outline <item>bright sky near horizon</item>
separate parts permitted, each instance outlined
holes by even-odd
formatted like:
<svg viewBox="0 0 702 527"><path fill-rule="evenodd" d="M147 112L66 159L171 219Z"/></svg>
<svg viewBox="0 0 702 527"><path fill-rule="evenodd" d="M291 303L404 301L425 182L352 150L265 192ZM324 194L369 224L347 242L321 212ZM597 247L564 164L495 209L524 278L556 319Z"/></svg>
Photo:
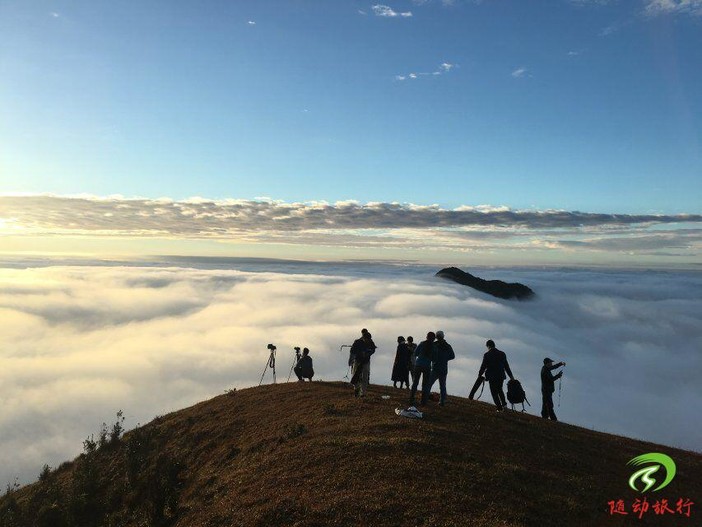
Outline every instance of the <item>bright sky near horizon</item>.
<svg viewBox="0 0 702 527"><path fill-rule="evenodd" d="M380 4L357 1L236 1L123 3L84 1L0 1L0 194L45 194L169 198L177 202L199 195L213 200L269 198L287 203L348 200L440 206L449 210L465 205L612 214L699 214L702 191L702 0L563 0L549 3L445 0L401 0ZM50 215L64 230L69 221ZM16 217L0 214L6 224Z"/></svg>

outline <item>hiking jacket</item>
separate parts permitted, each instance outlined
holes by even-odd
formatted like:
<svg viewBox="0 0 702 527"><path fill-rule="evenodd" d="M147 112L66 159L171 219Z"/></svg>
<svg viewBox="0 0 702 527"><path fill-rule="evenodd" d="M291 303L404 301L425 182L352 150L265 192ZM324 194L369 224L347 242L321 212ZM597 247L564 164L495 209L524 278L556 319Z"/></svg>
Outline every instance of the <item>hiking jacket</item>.
<svg viewBox="0 0 702 527"><path fill-rule="evenodd" d="M358 338L353 344L350 350L350 362L356 362L362 364L370 362L370 357L375 351L375 346L372 341L368 345L362 338Z"/></svg>
<svg viewBox="0 0 702 527"><path fill-rule="evenodd" d="M306 356L302 356L295 367L295 371L300 373L300 376L307 378L311 378L314 376L313 363L312 358L308 355Z"/></svg>
<svg viewBox="0 0 702 527"><path fill-rule="evenodd" d="M419 367L430 368L432 361L432 357L434 353L434 342L431 343L425 340L420 343L417 347L415 351L415 367Z"/></svg>
<svg viewBox="0 0 702 527"><path fill-rule="evenodd" d="M510 379L514 378L507 360L506 354L497 348L493 348L484 354L484 355L481 367L480 366L479 376L484 374L486 380L491 381L504 381L507 373Z"/></svg>
<svg viewBox="0 0 702 527"><path fill-rule="evenodd" d="M562 371L554 376L551 372L551 370L558 368L563 364L561 362L556 364L551 364L550 366L545 364L542 368L541 372L542 390L543 393L553 393L555 390L555 380L559 379L562 375Z"/></svg>
<svg viewBox="0 0 702 527"><path fill-rule="evenodd" d="M444 340L437 340L435 343L432 358L432 372L443 374L448 372L448 361L455 359L455 354L450 344Z"/></svg>

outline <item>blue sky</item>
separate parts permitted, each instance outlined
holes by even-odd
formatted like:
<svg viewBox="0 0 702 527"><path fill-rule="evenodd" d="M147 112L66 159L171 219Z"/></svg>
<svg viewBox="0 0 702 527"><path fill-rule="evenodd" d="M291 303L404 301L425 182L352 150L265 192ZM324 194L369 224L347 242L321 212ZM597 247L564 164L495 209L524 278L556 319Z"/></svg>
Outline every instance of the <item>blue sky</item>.
<svg viewBox="0 0 702 527"><path fill-rule="evenodd" d="M423 203L507 205L513 207L635 213L698 212L701 192L702 42L702 8L693 2L686 11L665 2L653 13L650 2L455 2L451 5L438 1L377 4L358 2L163 2L135 3L37 1L0 3L0 122L2 191L160 197L254 198L262 195L290 201L350 199ZM379 4L410 16L377 16ZM443 73L410 79L410 73Z"/></svg>
<svg viewBox="0 0 702 527"><path fill-rule="evenodd" d="M0 0L0 253L187 254L327 259L366 258L490 264L612 264L628 266L698 266L702 252L702 0L499 2L495 0L399 0L384 4L347 1L127 2Z"/></svg>

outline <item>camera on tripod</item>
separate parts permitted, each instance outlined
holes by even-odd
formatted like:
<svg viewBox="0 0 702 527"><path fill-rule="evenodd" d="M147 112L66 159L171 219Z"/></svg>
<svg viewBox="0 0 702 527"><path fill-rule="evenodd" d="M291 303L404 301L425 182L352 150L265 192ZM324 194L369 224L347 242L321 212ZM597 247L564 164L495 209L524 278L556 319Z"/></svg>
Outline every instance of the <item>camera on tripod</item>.
<svg viewBox="0 0 702 527"><path fill-rule="evenodd" d="M275 351L277 349L275 345L270 343L267 345L267 349L272 350L270 351Z"/></svg>

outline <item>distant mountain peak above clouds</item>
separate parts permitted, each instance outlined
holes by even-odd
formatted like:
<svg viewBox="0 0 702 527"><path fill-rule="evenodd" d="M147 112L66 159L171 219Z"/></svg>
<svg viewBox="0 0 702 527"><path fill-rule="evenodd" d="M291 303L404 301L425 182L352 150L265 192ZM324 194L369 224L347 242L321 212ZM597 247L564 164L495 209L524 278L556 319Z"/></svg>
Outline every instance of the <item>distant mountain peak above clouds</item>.
<svg viewBox="0 0 702 527"><path fill-rule="evenodd" d="M468 286L480 291L499 298L507 299L511 299L515 298L521 300L532 298L535 294L533 290L524 284L518 283L509 283L499 280L484 280L460 269L455 267L447 267L437 272L435 276L451 280L460 284Z"/></svg>

